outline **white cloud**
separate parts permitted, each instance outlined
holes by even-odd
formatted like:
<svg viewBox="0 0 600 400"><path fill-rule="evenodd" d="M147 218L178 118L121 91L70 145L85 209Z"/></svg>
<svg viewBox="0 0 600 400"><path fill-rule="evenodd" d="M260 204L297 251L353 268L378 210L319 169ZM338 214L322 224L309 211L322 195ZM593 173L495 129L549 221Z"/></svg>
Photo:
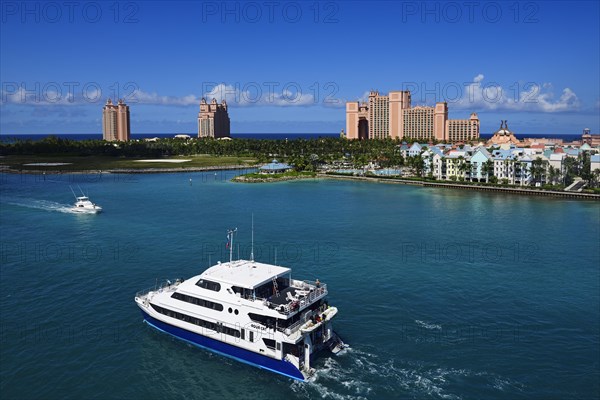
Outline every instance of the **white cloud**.
<svg viewBox="0 0 600 400"><path fill-rule="evenodd" d="M203 96L209 103L214 97L219 103L225 99L230 106L250 107L259 106L290 107L308 107L321 104L327 107L344 107L346 100L327 97L320 99L314 95L310 88L303 88L300 84L293 83L284 85L251 83L240 88L240 84L230 85L222 83L215 86L200 96L190 94L183 96L175 96L161 95L156 92L147 92L138 88L131 92L123 94L123 100L129 105L139 104L144 105L187 106L198 106ZM16 86L1 90L0 104L47 105L67 105L104 104L106 98L99 89L91 88L85 93L62 93L49 90L28 90Z"/></svg>
<svg viewBox="0 0 600 400"><path fill-rule="evenodd" d="M230 105L246 107L257 106L273 106L280 107L311 106L315 105L319 102L312 93L304 93L300 85L286 85L283 89L276 85L261 85L257 83L248 84L241 88L240 85L227 85L222 83L213 87L210 91L203 94L203 97L209 102L214 98L220 103L223 99Z"/></svg>
<svg viewBox="0 0 600 400"><path fill-rule="evenodd" d="M19 104L37 106L66 105L75 105L76 102L72 93L54 90L53 88L40 89L39 87L35 89L29 90L23 87L11 87L11 90L2 89L0 92L0 104Z"/></svg>
<svg viewBox="0 0 600 400"><path fill-rule="evenodd" d="M564 88L559 98L555 99L552 84L548 83L539 84L532 82L522 83L517 81L506 89L495 82L483 83L484 75L480 74L474 77L472 82L464 84L464 89L461 96L456 100L448 102L453 107L475 111L481 110L542 112L548 113L579 110L580 102L575 92L569 88Z"/></svg>
<svg viewBox="0 0 600 400"><path fill-rule="evenodd" d="M344 108L347 100L343 98L329 97L330 91L320 87L321 91L315 91L313 85L306 87L296 83L279 84L251 82L243 85L221 83L214 86L200 95L190 94L182 96L161 95L156 92L146 92L138 88L124 96L124 101L130 105L156 105L185 107L198 106L203 96L209 103L214 97L219 103L225 99L231 107L304 107L321 106L329 108ZM456 93L452 89L461 88L454 99L446 98L451 108L473 111L521 111L551 113L580 110L580 101L576 93L570 88L564 88L557 97L551 83L517 82L506 87L492 81L485 82L485 75L480 73L475 76L471 82L449 84L449 93ZM106 99L99 87L92 87L85 93L76 90L74 94L65 88L58 87L58 92L51 85L37 90L26 89L16 85L4 86L0 92L0 104L16 104L42 106L102 105ZM417 91L412 94L413 106L432 99L419 99L423 95ZM435 97L441 101L448 95L443 85ZM369 91L365 91L357 100L368 101Z"/></svg>
<svg viewBox="0 0 600 400"><path fill-rule="evenodd" d="M199 98L192 94L180 97L172 96L161 96L155 92L151 93L147 93L140 89L136 89L129 96L125 98L125 103L131 104L167 105L180 106L198 105L200 102Z"/></svg>

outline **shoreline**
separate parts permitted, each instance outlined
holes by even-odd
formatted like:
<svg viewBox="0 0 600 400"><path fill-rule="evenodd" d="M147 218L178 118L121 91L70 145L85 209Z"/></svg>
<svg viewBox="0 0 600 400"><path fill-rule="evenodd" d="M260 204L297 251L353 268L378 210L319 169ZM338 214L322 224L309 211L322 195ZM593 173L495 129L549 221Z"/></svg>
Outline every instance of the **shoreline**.
<svg viewBox="0 0 600 400"><path fill-rule="evenodd" d="M430 182L413 180L409 180L398 178L385 178L358 176L348 176L319 173L316 175L321 178L344 180L351 180L378 183L399 184L428 187L448 188L459 189L467 189L479 191L501 193L509 194L526 195L546 196L568 198L583 200L591 200L600 201L600 195L588 193L568 192L543 190L520 188L513 188L494 186L467 185L463 184Z"/></svg>
<svg viewBox="0 0 600 400"><path fill-rule="evenodd" d="M389 178L337 175L322 173L317 173L312 179L326 179L359 181L376 183L399 184L426 187L461 189L509 194L542 196L600 201L600 194L552 191L540 189L514 188L495 186L486 186L422 181L397 178ZM257 168L246 165L232 165L227 166L186 167L174 168L144 168L122 169L92 170L41 170L37 169L17 170L9 168L0 168L0 173L40 175L77 174L145 174L168 173L203 172L212 171L253 170ZM239 183L268 183L308 179L295 177L291 179L279 179L255 181L247 181L235 180Z"/></svg>

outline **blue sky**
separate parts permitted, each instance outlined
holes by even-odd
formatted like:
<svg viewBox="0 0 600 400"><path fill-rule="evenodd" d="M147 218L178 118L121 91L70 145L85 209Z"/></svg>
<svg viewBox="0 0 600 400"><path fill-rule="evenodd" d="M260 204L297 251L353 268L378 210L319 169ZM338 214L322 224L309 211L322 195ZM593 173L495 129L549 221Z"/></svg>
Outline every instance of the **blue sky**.
<svg viewBox="0 0 600 400"><path fill-rule="evenodd" d="M479 113L484 133L495 131L504 118L515 133L550 134L579 134L587 126L595 133L600 132L600 10L598 2L517 1L437 2L405 1L390 2L326 1L221 2L217 1L35 2L3 1L0 37L1 134L101 133L101 109L107 97L123 96L130 106L132 133L195 133L199 99L203 96L229 100L232 133L334 133L345 127L344 101L362 98L371 88L387 94L388 90L412 89L414 106L448 100L451 118L466 118L472 111Z"/></svg>

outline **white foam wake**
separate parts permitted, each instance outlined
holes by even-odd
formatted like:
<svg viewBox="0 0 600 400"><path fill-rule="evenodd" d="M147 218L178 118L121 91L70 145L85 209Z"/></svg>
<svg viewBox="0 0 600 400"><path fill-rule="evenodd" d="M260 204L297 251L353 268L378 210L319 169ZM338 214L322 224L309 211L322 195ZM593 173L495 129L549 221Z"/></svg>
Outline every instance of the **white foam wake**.
<svg viewBox="0 0 600 400"><path fill-rule="evenodd" d="M291 388L299 397L308 399L319 398L340 400L344 399L351 400L378 398L423 398L457 400L462 399L460 391L462 383L465 379L485 379L488 389L492 391L523 391L524 385L490 372L478 372L465 369L446 368L421 362L413 362L386 358L364 351L348 347L344 354L336 357L328 357L315 365L317 372L307 383L293 382Z"/></svg>
<svg viewBox="0 0 600 400"><path fill-rule="evenodd" d="M6 204L11 205L42 210L66 213L71 213L78 214L71 205L58 203L56 202L46 200L24 199L2 199L2 202Z"/></svg>
<svg viewBox="0 0 600 400"><path fill-rule="evenodd" d="M420 326L426 329L433 330L441 330L442 328L442 326L437 324L429 323L419 320L415 320L415 323Z"/></svg>

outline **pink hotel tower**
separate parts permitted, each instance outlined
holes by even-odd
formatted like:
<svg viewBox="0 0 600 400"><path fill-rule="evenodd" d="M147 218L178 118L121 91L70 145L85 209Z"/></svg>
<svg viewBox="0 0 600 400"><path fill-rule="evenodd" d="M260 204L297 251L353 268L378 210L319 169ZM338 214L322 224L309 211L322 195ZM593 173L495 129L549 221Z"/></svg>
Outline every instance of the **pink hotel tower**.
<svg viewBox="0 0 600 400"><path fill-rule="evenodd" d="M434 139L444 142L463 142L479 138L480 130L480 122L476 113L472 113L469 119L459 120L448 120L448 107L446 102L439 102L433 107L423 106L411 107L411 96L410 91L392 91L387 95L380 95L378 91L371 91L367 102L346 102L346 138L351 139L382 139L386 138L399 139L406 137L418 140L427 140Z"/></svg>
<svg viewBox="0 0 600 400"><path fill-rule="evenodd" d="M130 138L130 116L129 107L120 99L116 105L111 102L113 101L109 98L103 109L103 116L102 120L103 130L103 139L107 141L128 141Z"/></svg>
<svg viewBox="0 0 600 400"><path fill-rule="evenodd" d="M200 111L198 115L198 138L215 138L230 137L230 119L228 113L228 107L226 101L222 100L220 104L213 98L211 102L207 103L205 98L202 98L200 104Z"/></svg>

